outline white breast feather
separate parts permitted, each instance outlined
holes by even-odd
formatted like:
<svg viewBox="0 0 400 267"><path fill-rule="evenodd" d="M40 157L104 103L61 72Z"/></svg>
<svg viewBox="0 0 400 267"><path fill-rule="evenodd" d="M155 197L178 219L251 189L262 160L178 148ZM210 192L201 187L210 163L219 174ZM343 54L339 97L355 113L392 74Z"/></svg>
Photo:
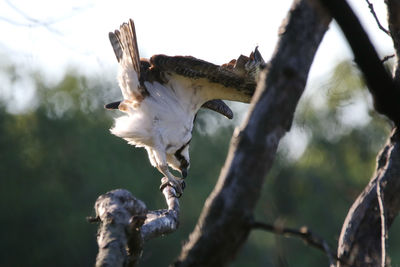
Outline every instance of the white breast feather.
<svg viewBox="0 0 400 267"><path fill-rule="evenodd" d="M127 115L117 118L111 132L115 135L125 139L131 144L140 147L159 147L164 150L167 154L173 153L189 141L192 136L193 120L195 115L202 104L203 99L188 92L194 92L183 88L179 83L175 84L172 82L166 85L163 85L157 82L151 83L146 81L144 84L149 94L136 109L133 105L126 111ZM125 85L129 83L127 78L122 79ZM150 156L150 161L153 161Z"/></svg>

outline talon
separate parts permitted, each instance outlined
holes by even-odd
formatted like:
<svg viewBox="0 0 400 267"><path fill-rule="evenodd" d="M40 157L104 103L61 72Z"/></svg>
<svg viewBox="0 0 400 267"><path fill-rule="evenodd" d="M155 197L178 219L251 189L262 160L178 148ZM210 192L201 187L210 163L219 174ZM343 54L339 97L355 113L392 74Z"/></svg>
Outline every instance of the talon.
<svg viewBox="0 0 400 267"><path fill-rule="evenodd" d="M175 196L176 198L180 198L182 196L183 192L183 190L185 187L186 186L184 181L180 181L174 180L176 181L170 181L167 179L162 179L162 182L159 189L160 189L161 193L163 191L165 187L170 186L174 188L176 193Z"/></svg>
<svg viewBox="0 0 400 267"><path fill-rule="evenodd" d="M182 182L176 181L176 184L174 185L173 186L176 192L176 197L179 198L181 197L183 193L184 185L182 187L182 184L183 180Z"/></svg>
<svg viewBox="0 0 400 267"><path fill-rule="evenodd" d="M184 180L183 182L182 180L181 185L182 190L184 190L186 188L186 184Z"/></svg>
<svg viewBox="0 0 400 267"><path fill-rule="evenodd" d="M163 191L166 186L170 185L168 181L166 182L162 182L159 188L161 192Z"/></svg>

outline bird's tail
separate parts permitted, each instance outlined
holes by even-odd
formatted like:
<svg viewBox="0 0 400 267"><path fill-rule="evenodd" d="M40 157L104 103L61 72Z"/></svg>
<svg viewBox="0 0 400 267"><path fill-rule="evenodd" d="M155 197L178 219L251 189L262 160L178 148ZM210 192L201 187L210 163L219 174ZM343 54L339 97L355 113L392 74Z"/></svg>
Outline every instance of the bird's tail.
<svg viewBox="0 0 400 267"><path fill-rule="evenodd" d="M109 33L109 38L118 62L120 62L126 58L131 61L134 69L137 73L140 78L140 58L138 50L137 41L134 23L131 18L128 23L123 23L120 27L120 29Z"/></svg>

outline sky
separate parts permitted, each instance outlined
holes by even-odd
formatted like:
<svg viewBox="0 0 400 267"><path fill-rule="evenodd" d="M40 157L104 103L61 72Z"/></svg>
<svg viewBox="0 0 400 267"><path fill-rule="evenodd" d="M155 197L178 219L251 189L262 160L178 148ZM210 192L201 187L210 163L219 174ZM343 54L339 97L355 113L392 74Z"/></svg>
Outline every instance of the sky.
<svg viewBox="0 0 400 267"><path fill-rule="evenodd" d="M270 1L266 0L205 0L201 1L165 0L128 1L118 0L109 1L103 0L34 0L0 0L0 63L17 63L22 72L40 69L50 82L58 82L69 67L92 77L115 77L117 70L117 62L108 39L108 33L118 28L120 24L131 18L135 21L140 57L150 58L153 54L180 55L190 55L217 64L223 64L242 54L247 55L258 45L266 62L273 53L278 37L278 30L291 5L291 0ZM323 80L341 60L352 59L352 54L337 25L332 23L320 46L311 69L306 94L310 94ZM28 79L22 79L17 86L10 86L9 78L0 73L0 98L14 100L8 110L13 113L23 112L34 102L35 90ZM381 56L393 54L391 39L379 29L364 0L350 0L349 2L361 20L363 25ZM385 3L381 0L371 0L383 26L387 28ZM364 104L362 107L354 107L348 118L360 121L368 115L367 108ZM301 134L294 128L293 133L298 139ZM114 90L119 90L116 81Z"/></svg>
<svg viewBox="0 0 400 267"><path fill-rule="evenodd" d="M111 1L77 0L60 1L40 0L0 0L0 38L0 57L34 68L38 66L52 77L60 77L67 66L76 68L88 74L109 71L116 71L116 61L108 40L108 32L118 28L121 23L133 18L135 22L141 57L147 57L161 53L169 55L191 55L218 64L227 62L241 54L249 54L257 44L265 59L270 57L276 44L278 29L292 2L288 0L272 1L248 0L244 1L228 0L180 1L176 0L166 1L161 0L131 1L115 0ZM352 56L336 25L332 25L319 50L311 73L313 78L329 71L339 61ZM375 44L382 55L391 53L391 40L377 27L365 1L354 0L350 2L361 18ZM385 26L386 11L381 0L373 2L378 15Z"/></svg>

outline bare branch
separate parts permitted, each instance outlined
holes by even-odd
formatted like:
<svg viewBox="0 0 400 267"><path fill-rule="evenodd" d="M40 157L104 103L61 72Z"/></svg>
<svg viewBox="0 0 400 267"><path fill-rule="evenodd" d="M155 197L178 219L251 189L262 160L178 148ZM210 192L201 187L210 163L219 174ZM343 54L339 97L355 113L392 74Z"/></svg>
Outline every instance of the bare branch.
<svg viewBox="0 0 400 267"><path fill-rule="evenodd" d="M398 105L398 99L400 99L400 89L395 84L393 80L382 64L377 53L355 14L345 0L338 0L334 1L328 0L320 0L330 12L341 28L352 49L356 62L363 73L370 92L372 94L376 111L386 116L397 125L400 125L400 105Z"/></svg>
<svg viewBox="0 0 400 267"><path fill-rule="evenodd" d="M251 224L252 229L259 229L274 233L278 235L282 235L286 237L297 237L302 239L305 243L322 251L327 255L331 267L336 266L335 262L340 260L336 255L336 253L331 250L327 242L316 234L311 231L306 227L304 226L299 229L286 228L282 226L278 225L278 226L270 224L259 222L255 222Z"/></svg>
<svg viewBox="0 0 400 267"><path fill-rule="evenodd" d="M267 68L262 71L259 83L251 105L249 115L240 129L236 129L231 141L230 150L216 186L206 201L198 222L188 241L183 248L175 266L225 266L233 259L249 234L254 209L259 197L264 180L273 162L278 144L283 135L290 129L296 107L305 87L309 70L317 49L327 29L330 19L316 1L308 0L295 0L282 27L280 33L280 39L274 54Z"/></svg>
<svg viewBox="0 0 400 267"><path fill-rule="evenodd" d="M151 211L147 213L147 218L144 224L141 228L141 236L144 241L166 234L173 232L178 228L179 224L179 217L180 207L178 198L175 197L176 193L174 188L170 186L165 186L162 192L168 205L168 209L166 211L165 209L161 210ZM163 177L164 181L167 178Z"/></svg>
<svg viewBox="0 0 400 267"><path fill-rule="evenodd" d="M96 217L89 220L100 222L97 241L99 246L99 250L96 262L96 267L105 266L136 266L141 256L144 242L155 237L173 232L178 228L179 222L179 200L175 197L176 193L174 188L170 186L165 186L162 192L168 205L168 209L152 211L147 211L145 204L141 201L133 197L129 191L121 189L114 190L100 196L95 203Z"/></svg>
<svg viewBox="0 0 400 267"><path fill-rule="evenodd" d="M339 257L350 264L338 266L368 266L373 267L382 265L382 232L381 228L382 224L382 218L379 205L378 195L378 191L382 192L381 196L383 199L382 205L385 209L385 224L387 229L391 226L400 209L400 199L397 194L400 190L400 134L397 129L394 129L391 136L386 145L378 157L376 173L363 191L358 197L352 206L345 220L339 240L338 253ZM378 183L380 183L380 190L377 190Z"/></svg>
<svg viewBox="0 0 400 267"><path fill-rule="evenodd" d="M91 4L84 6L72 8L72 10L66 15L56 18L45 20L41 20L33 17L28 14L14 4L10 0L5 0L5 3L25 20L25 22L21 22L11 19L7 17L0 16L0 20L16 26L29 27L43 27L49 31L53 33L59 35L63 34L52 26L53 25L61 21L68 19L85 10L92 7Z"/></svg>
<svg viewBox="0 0 400 267"><path fill-rule="evenodd" d="M385 2L387 6L388 20L388 24L389 28L392 38L396 56L396 64L394 74L394 79L395 83L399 86L400 82L400 22L399 18L400 10L400 2L397 0L386 0Z"/></svg>
<svg viewBox="0 0 400 267"><path fill-rule="evenodd" d="M101 221L98 232L97 241L99 246L99 250L96 261L96 266L133 266L127 262L129 262L129 257L127 253L127 248L128 240L127 231L131 217L135 215L141 215L146 214L147 208L143 202L134 198L127 190L118 189L118 190L111 191L99 197L95 204L96 215Z"/></svg>
<svg viewBox="0 0 400 267"><path fill-rule="evenodd" d="M392 58L395 57L395 54L391 54L393 55L388 55L384 57L381 61L381 63L383 63Z"/></svg>
<svg viewBox="0 0 400 267"><path fill-rule="evenodd" d="M379 28L385 33L390 36L390 32L382 26L378 18L376 13L375 12L373 5L369 0L366 0L367 3L371 13L372 13L373 16Z"/></svg>
<svg viewBox="0 0 400 267"><path fill-rule="evenodd" d="M379 207L380 212L381 228L381 267L385 267L386 265L386 226L385 213L383 200L384 198L384 193L382 189L381 188L381 180L379 179L376 184L376 191Z"/></svg>

